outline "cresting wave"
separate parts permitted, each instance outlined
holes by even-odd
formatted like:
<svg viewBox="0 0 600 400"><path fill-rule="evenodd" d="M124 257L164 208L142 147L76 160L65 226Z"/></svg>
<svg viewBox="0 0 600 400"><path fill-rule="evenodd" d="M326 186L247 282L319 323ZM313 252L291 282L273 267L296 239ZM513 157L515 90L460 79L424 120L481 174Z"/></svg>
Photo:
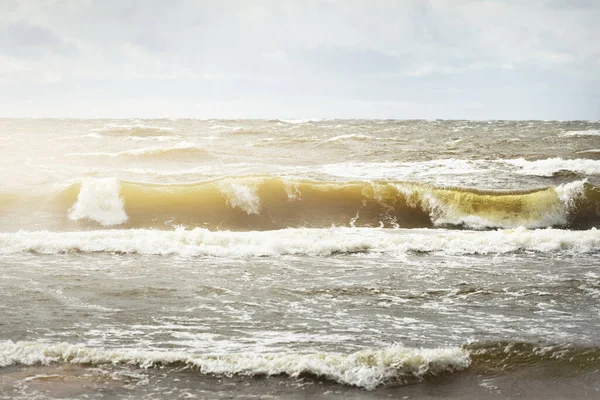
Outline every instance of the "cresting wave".
<svg viewBox="0 0 600 400"><path fill-rule="evenodd" d="M562 251L578 254L600 251L600 230L574 231L553 229L535 230L519 229L480 232L474 231L425 230L366 228L289 229L274 231L252 232L210 231L199 227L192 230L179 229L172 231L146 230L104 230L77 232L22 231L13 233L0 233L0 254L12 254L26 252L49 254L76 252L96 252L133 253L149 255L207 256L220 257L239 257L296 255L327 256L338 254L369 253L384 253L392 255L401 255L411 252L432 252L451 255L478 254L498 254L522 251L546 253Z"/></svg>
<svg viewBox="0 0 600 400"><path fill-rule="evenodd" d="M264 230L294 227L320 227L337 226L421 228L425 227L510 228L521 226L529 228L550 227L589 228L600 224L600 190L584 180L549 188L509 192L439 187L419 183L384 181L328 182L288 179L270 176L247 176L187 184L171 185L160 185L120 181L115 178L87 178L63 191L55 200L65 209L70 209L69 216L73 221L90 221L106 226L121 225L134 228L170 228L174 226L203 227L211 229Z"/></svg>
<svg viewBox="0 0 600 400"><path fill-rule="evenodd" d="M394 346L379 350L364 350L349 354L337 353L267 353L263 354L249 353L222 355L204 355L173 351L147 351L135 349L114 349L94 348L64 343L52 344L4 341L0 343L0 367L18 364L27 365L56 363L134 365L144 368L159 366L186 366L195 368L202 374L258 376L286 375L295 378L305 374L325 378L339 383L371 389L386 383L404 383L422 380L425 376L433 376L467 368L470 363L468 352L460 348L419 349Z"/></svg>
<svg viewBox="0 0 600 400"><path fill-rule="evenodd" d="M0 367L19 365L77 364L94 366L103 365L128 365L146 369L158 367L188 367L202 374L229 376L233 375L254 377L285 376L293 378L312 376L343 384L372 390L380 386L409 384L460 371L494 376L499 373L522 368L559 369L563 374L568 373L596 370L600 357L600 349L596 347L575 347L560 345L538 345L520 342L491 342L475 343L460 347L434 348L430 349L404 347L396 345L381 349L367 349L349 354L329 352L325 353L247 353L212 355L199 354L182 351L127 349L114 349L65 343L15 342L9 340L0 342Z"/></svg>

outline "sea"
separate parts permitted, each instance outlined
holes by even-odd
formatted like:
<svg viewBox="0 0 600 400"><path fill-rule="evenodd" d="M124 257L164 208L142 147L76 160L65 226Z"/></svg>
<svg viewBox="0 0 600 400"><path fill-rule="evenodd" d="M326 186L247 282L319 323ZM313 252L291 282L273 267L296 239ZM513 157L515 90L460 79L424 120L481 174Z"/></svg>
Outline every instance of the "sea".
<svg viewBox="0 0 600 400"><path fill-rule="evenodd" d="M5 399L308 399L560 399L600 399L600 121L347 120L41 119L0 119L0 398Z"/></svg>

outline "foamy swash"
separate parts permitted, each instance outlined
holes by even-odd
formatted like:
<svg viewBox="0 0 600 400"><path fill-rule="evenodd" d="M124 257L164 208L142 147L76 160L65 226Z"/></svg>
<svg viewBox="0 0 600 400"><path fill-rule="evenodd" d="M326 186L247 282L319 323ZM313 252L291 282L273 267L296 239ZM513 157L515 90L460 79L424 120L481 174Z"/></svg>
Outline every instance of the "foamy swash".
<svg viewBox="0 0 600 400"><path fill-rule="evenodd" d="M392 255L402 255L408 252L433 252L451 255L472 254L496 254L523 251L529 251L545 253L563 251L574 253L600 252L600 230L575 231L554 229L530 230L521 227L513 230L485 231L466 231L365 228L289 229L273 231L251 232L211 231L200 228L189 230L179 229L172 231L138 229L71 232L23 231L12 233L0 233L0 254L12 254L24 252L35 252L45 254L53 254L69 252L111 252L162 255L234 257L299 255L322 256L359 253L384 253Z"/></svg>
<svg viewBox="0 0 600 400"><path fill-rule="evenodd" d="M327 182L289 179L269 176L247 176L188 184L160 185L120 181L115 178L87 178L63 191L57 199L71 220L105 226L170 229L174 226L203 227L211 229L262 230L301 227L357 226L366 227L398 227L415 228L445 226L474 228L553 227L586 228L597 226L600 221L600 190L583 180L554 187L524 191L509 192L439 187L417 183L384 181Z"/></svg>

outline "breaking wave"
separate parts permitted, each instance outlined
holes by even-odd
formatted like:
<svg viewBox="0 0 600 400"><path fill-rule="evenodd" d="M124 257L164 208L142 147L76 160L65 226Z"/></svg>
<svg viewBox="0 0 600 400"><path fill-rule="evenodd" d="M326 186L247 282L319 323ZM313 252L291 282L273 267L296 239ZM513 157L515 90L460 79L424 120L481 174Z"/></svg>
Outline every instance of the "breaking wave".
<svg viewBox="0 0 600 400"><path fill-rule="evenodd" d="M239 353L235 354L200 354L178 350L149 350L133 348L114 348L90 347L79 344L12 341L0 341L0 367L19 365L79 364L85 366L133 366L144 369L173 367L177 368L186 367L198 373L228 377L235 376L257 377L286 376L292 378L315 377L346 385L360 387L370 390L386 385L405 385L461 371L481 375L494 375L511 370L527 368L559 368L565 373L576 371L594 371L600 359L600 349L596 347L579 347L559 345L541 345L519 342L491 342L475 343L460 347L430 348L414 348L395 345L380 349L366 349L352 353L318 352Z"/></svg>
<svg viewBox="0 0 600 400"><path fill-rule="evenodd" d="M479 229L525 227L529 228L562 227L585 229L595 226L600 222L600 190L586 181L578 181L554 187L521 191L485 191L473 189L441 187L416 183L387 181L367 182L328 182L288 179L270 176L247 176L187 184L162 185L120 181L115 178L87 178L63 191L57 198L69 211L73 221L93 221L105 226L122 225L133 228L161 228L178 226L241 230L263 230L293 227L319 228L333 226L426 228L431 227L447 227Z"/></svg>
<svg viewBox="0 0 600 400"><path fill-rule="evenodd" d="M4 341L0 343L0 366L63 363L101 365L105 364L120 365L134 365L143 368L150 368L158 366L187 366L197 369L200 374L255 376L265 376L286 375L294 378L304 375L311 375L331 380L338 383L372 389L387 383L402 383L421 380L427 376L433 376L467 368L470 363L468 352L460 348L419 349L393 346L380 350L364 350L349 354L337 353L250 353L219 355L205 355L174 351L151 351L135 349L115 349L95 348L64 343L54 344Z"/></svg>
<svg viewBox="0 0 600 400"><path fill-rule="evenodd" d="M478 231L423 230L367 228L289 229L274 231L251 232L211 231L201 228L189 230L179 229L168 231L139 229L117 230L103 230L76 232L21 231L13 233L0 233L0 254L11 254L25 252L52 254L72 252L96 252L133 253L149 255L161 255L235 257L298 255L324 256L359 253L382 253L398 255L414 252L432 252L452 255L475 254L498 254L523 251L546 253L564 251L576 254L600 251L600 230L575 231L554 229L530 230L521 227L513 230Z"/></svg>

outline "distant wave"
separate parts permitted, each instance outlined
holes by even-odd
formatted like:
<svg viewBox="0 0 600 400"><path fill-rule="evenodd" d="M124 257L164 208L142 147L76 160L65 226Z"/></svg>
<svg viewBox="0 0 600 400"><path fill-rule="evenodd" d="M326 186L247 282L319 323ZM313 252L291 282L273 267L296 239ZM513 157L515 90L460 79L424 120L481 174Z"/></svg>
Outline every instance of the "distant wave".
<svg viewBox="0 0 600 400"><path fill-rule="evenodd" d="M89 131L91 133L103 135L119 136L126 135L144 136L163 135L166 133L176 132L173 128L148 125L140 123L135 123L131 124L108 124L101 128L96 128Z"/></svg>
<svg viewBox="0 0 600 400"><path fill-rule="evenodd" d="M320 118L310 118L306 119L282 119L272 120L270 121L276 122L280 122L282 123L296 125L303 124L326 121L326 119Z"/></svg>
<svg viewBox="0 0 600 400"><path fill-rule="evenodd" d="M516 159L474 160L455 159L451 158L425 161L409 162L386 162L364 163L351 162L334 164L327 164L316 167L314 170L334 176L364 179L405 179L413 177L421 177L445 175L458 175L489 174L498 171L523 175L538 176L550 176L562 170L566 170L586 175L595 175L600 174L600 160L582 159L568 159L556 158L528 161L522 158Z"/></svg>
<svg viewBox="0 0 600 400"><path fill-rule="evenodd" d="M180 157L186 155L210 155L209 151L195 144L187 142L182 142L175 145L166 147L162 146L149 147L122 151L113 153L105 152L88 152L68 153L67 156L75 156L118 157L143 158L143 157L150 158L150 157L155 158L163 156L175 157Z"/></svg>
<svg viewBox="0 0 600 400"><path fill-rule="evenodd" d="M156 255L231 257L256 257L294 255L327 256L339 254L369 253L404 254L410 252L436 253L452 255L475 254L498 254L523 251L547 253L562 251L578 253L600 252L600 230L575 231L554 229L530 230L521 227L513 230L487 231L483 232L438 230L390 230L375 228L364 228L286 229L274 231L251 232L211 231L201 228L189 230L179 229L168 231L137 229L119 230L105 230L74 232L21 231L14 233L0 233L0 254L12 254L26 252L53 254L76 252L92 253L97 252Z"/></svg>
<svg viewBox="0 0 600 400"><path fill-rule="evenodd" d="M393 137L380 137L361 134L343 134L345 135L340 135L329 138L327 141L331 142L347 140L357 140L361 141L364 140L369 141L367 140L384 141L392 141L405 140L405 139Z"/></svg>
<svg viewBox="0 0 600 400"><path fill-rule="evenodd" d="M582 150L577 152L578 154L585 153L600 153L600 148L596 148L598 149L592 149Z"/></svg>
<svg viewBox="0 0 600 400"><path fill-rule="evenodd" d="M150 141L159 142L163 142L180 140L180 137L176 135L155 135L149 136L123 135L122 139L140 142L144 141L145 142ZM106 138L107 136L97 133L94 132L83 135L83 137L96 138ZM64 137L63 140L73 140L73 137ZM200 137L200 139L205 139L204 137Z"/></svg>
<svg viewBox="0 0 600 400"><path fill-rule="evenodd" d="M563 133L563 136L571 137L574 136L600 136L600 130L598 129L589 129L591 130L573 131L568 131Z"/></svg>
<svg viewBox="0 0 600 400"><path fill-rule="evenodd" d="M527 161L523 159L507 160L506 162L520 168L518 172L526 175L547 176L551 176L560 171L565 170L589 175L600 174L600 160L551 158L549 159L545 159L533 161Z"/></svg>

